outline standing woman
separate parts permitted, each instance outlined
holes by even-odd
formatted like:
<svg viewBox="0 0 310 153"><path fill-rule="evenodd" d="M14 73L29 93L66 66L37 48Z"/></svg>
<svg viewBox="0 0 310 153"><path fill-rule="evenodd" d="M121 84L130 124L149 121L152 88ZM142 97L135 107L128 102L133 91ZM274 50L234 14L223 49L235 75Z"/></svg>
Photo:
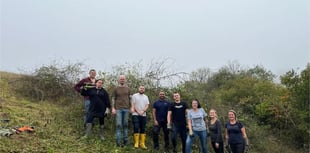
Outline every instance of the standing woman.
<svg viewBox="0 0 310 153"><path fill-rule="evenodd" d="M189 110L187 115L187 119L188 123L189 133L186 140L186 153L191 153L191 149L193 141L196 137L199 137L201 145L202 151L202 153L207 153L207 145L206 147L207 141L207 130L206 125L207 125L206 121L207 121L206 117L207 117L206 113L202 107L201 109L201 107L198 100L196 99L195 98L192 102L192 109Z"/></svg>
<svg viewBox="0 0 310 153"><path fill-rule="evenodd" d="M103 140L105 139L103 134L104 132L104 123L105 113L107 108L111 108L109 96L108 92L103 88L103 80L101 79L99 79L95 81L96 86L92 88L83 88L81 91L81 95L86 96L88 96L90 101L89 110L88 109L89 113L87 116L86 123L86 127L85 136L82 138L87 138L90 134L92 130L93 126L93 122L94 118L99 118L100 130L100 139Z"/></svg>
<svg viewBox="0 0 310 153"><path fill-rule="evenodd" d="M209 114L211 121L209 123L209 130L211 139L211 143L213 148L215 152L216 153L224 153L223 144L223 140L221 132L221 123L218 119L217 116L216 111L215 109L211 109L209 112Z"/></svg>
<svg viewBox="0 0 310 153"><path fill-rule="evenodd" d="M228 123L225 124L225 132L226 144L225 148L232 151L232 153L244 153L245 147L248 149L249 147L249 142L247 137L246 130L242 123L237 120L236 112L234 110L230 110L228 113L228 117L229 119Z"/></svg>

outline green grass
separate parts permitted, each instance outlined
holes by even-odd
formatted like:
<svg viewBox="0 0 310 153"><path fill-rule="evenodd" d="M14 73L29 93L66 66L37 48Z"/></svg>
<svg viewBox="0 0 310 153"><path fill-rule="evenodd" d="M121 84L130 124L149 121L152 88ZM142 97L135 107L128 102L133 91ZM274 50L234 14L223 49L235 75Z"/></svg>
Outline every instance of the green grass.
<svg viewBox="0 0 310 153"><path fill-rule="evenodd" d="M132 137L129 131L129 138L130 140L128 146L121 148L115 146L115 134L114 119L112 116L108 116L105 121L105 141L101 141L99 138L98 133L99 128L97 123L94 128L91 136L85 140L80 138L82 137L84 132L83 123L83 119L84 107L82 98L65 103L46 101L39 102L29 101L16 96L12 90L12 86L8 85L7 77L2 76L0 83L1 87L0 104L0 119L10 119L9 123L0 122L0 125L5 128L13 128L17 126L19 127L27 125L34 127L35 132L31 133L23 132L19 134L14 134L9 137L1 137L0 142L0 152L13 153L33 152L52 153L75 153L79 152L84 153L95 153L99 152L106 153L120 153L145 152L145 150L137 149L133 149ZM152 148L151 139L149 136L146 141L149 148ZM146 152L151 152L151 149L150 149Z"/></svg>
<svg viewBox="0 0 310 153"><path fill-rule="evenodd" d="M105 121L105 141L100 141L98 134L99 127L97 122L90 137L85 140L81 138L84 132L83 123L83 116L84 108L83 101L81 97L75 100L67 100L62 102L44 101L37 102L24 99L21 97L15 97L14 88L9 82L10 78L17 78L13 74L0 72L0 84L1 88L0 93L0 119L10 119L9 123L0 122L0 126L11 128L19 126L29 125L35 127L35 132L31 133L24 132L19 134L15 134L9 137L0 137L0 153L27 153L31 152L38 153L125 153L154 152L163 153L162 149L156 151L152 150L153 145L151 136L152 134L152 123L149 119L147 126L147 138L146 142L147 150L135 149L133 147L132 128L129 121L129 142L128 146L121 148L115 146L115 125L113 116L108 116ZM258 126L253 121L247 124L251 126L247 129L252 147L251 153L289 153L304 152L299 150L295 150L286 145L265 129ZM198 153L198 140L193 147L193 153ZM208 138L208 150L212 153L209 140ZM182 144L178 143L179 151Z"/></svg>
<svg viewBox="0 0 310 153"><path fill-rule="evenodd" d="M4 127L11 127L29 125L35 127L35 133L30 133L24 132L19 134L15 134L9 137L2 137L0 144L0 152L73 152L117 152L118 149L121 152L132 152L131 147L123 148L119 148L113 147L115 143L113 132L109 132L111 127L106 126L106 141L100 141L96 134L98 133L98 126L94 126L93 133L89 139L85 140L79 139L83 134L82 118L83 108L81 102L78 102L74 105L70 105L62 106L58 104L53 104L49 102L44 102L36 103L23 100L2 100L1 116L10 119L9 124L0 124Z"/></svg>
<svg viewBox="0 0 310 153"><path fill-rule="evenodd" d="M75 153L79 152L83 153L87 152L92 153L96 152L109 153L121 153L144 152L147 150L137 149L133 148L132 136L129 137L130 140L128 146L121 148L115 146L115 136L114 118L110 116L106 118L105 135L106 140L102 141L99 138L98 133L99 128L97 123L94 128L91 136L87 139L80 139L83 134L83 104L79 101L73 104L63 106L59 104L53 104L50 102L41 102L37 103L24 100L1 100L2 106L0 114L4 115L11 120L8 125L0 124L3 126L11 127L29 125L35 127L35 132L31 133L23 132L19 134L15 134L9 137L2 137L0 140L0 152L28 152L69 153ZM147 147L152 148L151 138L148 136L147 143ZM151 153L151 149L146 151Z"/></svg>

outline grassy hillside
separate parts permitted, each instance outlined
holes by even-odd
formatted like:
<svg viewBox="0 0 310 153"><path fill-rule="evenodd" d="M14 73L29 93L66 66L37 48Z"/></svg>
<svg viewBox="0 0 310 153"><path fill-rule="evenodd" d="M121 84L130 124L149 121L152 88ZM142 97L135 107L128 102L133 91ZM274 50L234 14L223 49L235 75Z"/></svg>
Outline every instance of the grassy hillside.
<svg viewBox="0 0 310 153"><path fill-rule="evenodd" d="M84 110L82 98L81 97L75 100L63 102L43 101L38 102L34 101L30 101L16 95L14 87L10 82L14 81L19 75L4 72L0 72L0 119L10 119L10 123L0 122L0 125L5 128L12 128L16 126L22 126L26 125L33 126L35 130L34 134L25 132L18 134L14 134L9 137L0 137L0 152L13 153L25 152L72 153L106 153L159 152L163 152L163 150L152 151L152 137L151 139L152 121L147 126L147 130L148 136L146 141L148 150L133 149L132 135L131 134L132 128L129 129L129 136L130 143L127 147L121 148L115 146L115 135L114 118L110 115L106 120L105 133L106 141L100 141L98 134L98 123L94 128L92 136L88 139L80 139L83 134L83 114ZM274 153L281 152L290 153L301 152L290 148L279 141L269 132L258 126L252 126L248 129L249 137L254 134L256 135L265 136L260 140L255 140L255 144L252 144L252 148L251 153ZM193 152L199 152L196 145L193 150ZM208 150L212 152L209 143ZM256 123L248 123L248 125L252 125Z"/></svg>
<svg viewBox="0 0 310 153"><path fill-rule="evenodd" d="M106 132L107 138L105 142L100 141L95 135L87 140L81 140L80 137L83 133L81 112L83 111L80 102L75 103L78 106L61 106L58 104L52 104L47 102L35 103L16 99L4 100L2 98L1 102L2 106L1 111L2 117L4 116L11 120L8 125L2 125L10 127L29 125L34 127L35 131L34 133L30 133L24 132L19 134L15 134L9 137L2 137L1 142L0 152L71 152L117 152L117 150L111 151L111 148L114 144L113 137L111 132ZM108 126L106 131L111 131ZM121 152L127 152L124 148ZM94 132L95 134L97 132L95 127Z"/></svg>
<svg viewBox="0 0 310 153"><path fill-rule="evenodd" d="M106 140L102 142L99 138L98 133L98 122L93 130L93 133L89 139L80 139L83 134L83 114L84 110L82 97L76 100L68 103L60 102L45 101L37 102L26 100L21 97L16 97L14 90L14 86L11 86L10 82L19 76L5 72L1 72L1 79L0 84L1 88L0 103L0 119L10 119L10 123L0 122L0 125L4 128L13 128L17 126L21 127L25 125L33 126L36 132L32 133L23 132L19 134L14 134L9 137L1 137L0 142L0 152L32 152L67 153L69 152L74 153L79 152L83 153L90 152L88 153L100 152L105 153L146 152L143 150L133 148L132 140L132 136L130 136L130 144L126 147L120 148L115 146L115 138L114 119L111 115L106 118L105 134ZM147 142L151 142L151 138L148 138ZM152 144L147 144L150 149Z"/></svg>

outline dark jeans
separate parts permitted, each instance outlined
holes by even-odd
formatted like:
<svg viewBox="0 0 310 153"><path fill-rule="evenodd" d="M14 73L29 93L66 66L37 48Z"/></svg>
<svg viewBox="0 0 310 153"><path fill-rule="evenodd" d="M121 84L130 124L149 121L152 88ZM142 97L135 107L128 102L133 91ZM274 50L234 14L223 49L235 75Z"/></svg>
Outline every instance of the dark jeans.
<svg viewBox="0 0 310 153"><path fill-rule="evenodd" d="M181 139L182 145L182 152L185 153L186 141L187 134L186 133L186 126L184 125L185 126L181 125L182 126L178 125L180 126L173 125L172 128L172 135L171 139L172 139L173 148L175 151L177 144L177 134L179 134Z"/></svg>
<svg viewBox="0 0 310 153"><path fill-rule="evenodd" d="M230 147L232 151L232 153L244 153L244 144L240 143L238 144L230 144Z"/></svg>
<svg viewBox="0 0 310 153"><path fill-rule="evenodd" d="M146 121L146 116L144 116L132 115L132 119L133 125L134 133L145 133Z"/></svg>
<svg viewBox="0 0 310 153"><path fill-rule="evenodd" d="M219 142L219 148L216 148L215 146L215 142L211 142L213 148L215 152L216 153L224 153L223 144L223 142Z"/></svg>
<svg viewBox="0 0 310 153"><path fill-rule="evenodd" d="M169 145L169 132L167 128L167 122L165 121L159 121L157 126L156 124L153 128L153 138L154 148L159 147L159 139L158 141L159 137L160 130L162 127L164 135L165 146L166 150Z"/></svg>

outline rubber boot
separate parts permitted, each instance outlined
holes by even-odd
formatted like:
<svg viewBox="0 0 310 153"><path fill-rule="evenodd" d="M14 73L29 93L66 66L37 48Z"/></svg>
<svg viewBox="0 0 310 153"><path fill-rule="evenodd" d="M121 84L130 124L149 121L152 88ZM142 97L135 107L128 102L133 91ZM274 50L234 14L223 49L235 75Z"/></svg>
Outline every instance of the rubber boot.
<svg viewBox="0 0 310 153"><path fill-rule="evenodd" d="M86 125L85 136L84 134L83 138L88 138L91 133L92 127L92 123L87 123Z"/></svg>
<svg viewBox="0 0 310 153"><path fill-rule="evenodd" d="M100 138L102 141L105 140L104 133L104 125L100 125Z"/></svg>
<svg viewBox="0 0 310 153"><path fill-rule="evenodd" d="M145 145L146 134L140 134L140 147L143 149L147 149L147 147Z"/></svg>
<svg viewBox="0 0 310 153"><path fill-rule="evenodd" d="M139 133L135 133L134 136L134 148L139 148Z"/></svg>

